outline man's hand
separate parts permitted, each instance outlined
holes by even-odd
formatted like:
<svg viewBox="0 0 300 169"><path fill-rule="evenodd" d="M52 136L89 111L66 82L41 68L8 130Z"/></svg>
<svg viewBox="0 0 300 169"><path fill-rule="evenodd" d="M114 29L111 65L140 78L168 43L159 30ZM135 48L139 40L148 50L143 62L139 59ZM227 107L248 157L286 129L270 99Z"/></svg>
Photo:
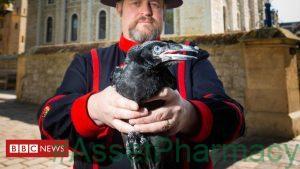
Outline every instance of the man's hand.
<svg viewBox="0 0 300 169"><path fill-rule="evenodd" d="M173 135L179 132L184 134L188 134L192 132L195 127L199 121L197 117L196 111L192 104L186 100L181 97L177 90L173 90L170 88L164 88L160 93L147 101L148 102L155 100L165 100L166 102L164 106L154 110L147 116L129 120L129 123L134 125L134 130L143 133L154 133L165 132L169 135Z"/></svg>
<svg viewBox="0 0 300 169"><path fill-rule="evenodd" d="M105 124L120 131L120 132L127 133L134 130L133 126L122 120L126 120L134 118L140 118L144 116L148 115L148 111L144 108L140 109L137 103L124 97L117 93L114 87L110 86L100 92L95 94L89 97L88 104L88 111L90 116L94 121L98 125Z"/></svg>

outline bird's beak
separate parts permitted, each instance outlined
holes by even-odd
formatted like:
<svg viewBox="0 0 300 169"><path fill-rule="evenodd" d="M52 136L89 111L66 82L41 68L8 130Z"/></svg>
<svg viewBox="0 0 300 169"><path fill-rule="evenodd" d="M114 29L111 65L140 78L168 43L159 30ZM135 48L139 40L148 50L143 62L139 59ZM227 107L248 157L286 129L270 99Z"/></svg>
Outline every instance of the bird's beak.
<svg viewBox="0 0 300 169"><path fill-rule="evenodd" d="M197 59L197 57L196 57L199 53L199 49L196 45L196 47L180 44L176 44L171 46L164 52L159 55L159 56L162 60L162 62L177 61L179 61L191 59Z"/></svg>

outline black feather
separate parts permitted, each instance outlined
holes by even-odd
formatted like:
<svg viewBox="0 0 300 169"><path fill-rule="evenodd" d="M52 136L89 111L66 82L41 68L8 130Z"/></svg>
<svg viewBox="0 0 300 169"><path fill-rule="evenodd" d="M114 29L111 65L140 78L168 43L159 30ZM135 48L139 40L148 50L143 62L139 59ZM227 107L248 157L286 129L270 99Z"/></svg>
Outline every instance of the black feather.
<svg viewBox="0 0 300 169"><path fill-rule="evenodd" d="M151 110L164 105L164 101L157 101L150 103L145 103L146 100L154 96L165 87L176 88L176 79L169 70L168 66L172 65L175 61L169 61L163 62L161 58L154 55L170 50L179 50L180 46L173 42L149 41L131 48L126 57L124 67L117 67L113 73L112 78L112 85L114 85L118 93L125 97L138 103L140 107L145 107ZM166 136L161 135L139 134L139 133L122 134L124 144L125 144L127 154L131 160L133 169L157 169L166 168L162 162L168 155L162 156L156 153L157 149L164 148L165 144L159 143L160 138L164 138ZM147 151L147 146L150 151ZM205 57L202 52L201 55Z"/></svg>

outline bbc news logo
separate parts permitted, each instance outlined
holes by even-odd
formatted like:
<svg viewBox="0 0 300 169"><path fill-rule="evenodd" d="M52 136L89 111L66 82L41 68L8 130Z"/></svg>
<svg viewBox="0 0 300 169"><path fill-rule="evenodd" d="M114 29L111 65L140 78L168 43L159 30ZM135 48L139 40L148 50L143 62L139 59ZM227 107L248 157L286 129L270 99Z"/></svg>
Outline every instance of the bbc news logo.
<svg viewBox="0 0 300 169"><path fill-rule="evenodd" d="M68 157L68 141L66 140L6 140L6 157Z"/></svg>

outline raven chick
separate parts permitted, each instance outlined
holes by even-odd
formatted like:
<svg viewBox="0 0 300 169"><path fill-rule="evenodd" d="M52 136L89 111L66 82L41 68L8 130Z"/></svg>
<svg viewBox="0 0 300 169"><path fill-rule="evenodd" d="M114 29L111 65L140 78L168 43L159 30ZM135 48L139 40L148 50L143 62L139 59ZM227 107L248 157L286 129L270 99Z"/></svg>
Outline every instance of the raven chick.
<svg viewBox="0 0 300 169"><path fill-rule="evenodd" d="M175 43L170 41L166 42L162 41L149 41L131 48L126 57L124 65L115 69L112 76L112 85L116 86L116 91L123 96L138 103L140 107L145 107L151 110L163 105L163 102L147 103L143 102L155 95L165 87L169 87L176 90L176 80L169 70L168 67L172 65L178 61L190 59L204 59L208 57L208 53L199 49L198 47L189 46ZM123 142L125 143L126 151L134 169L160 169L166 167L161 163L163 159L169 160L163 157L158 153L160 148L166 146L159 141L163 136L158 135L142 134L133 131L132 133L122 134Z"/></svg>

